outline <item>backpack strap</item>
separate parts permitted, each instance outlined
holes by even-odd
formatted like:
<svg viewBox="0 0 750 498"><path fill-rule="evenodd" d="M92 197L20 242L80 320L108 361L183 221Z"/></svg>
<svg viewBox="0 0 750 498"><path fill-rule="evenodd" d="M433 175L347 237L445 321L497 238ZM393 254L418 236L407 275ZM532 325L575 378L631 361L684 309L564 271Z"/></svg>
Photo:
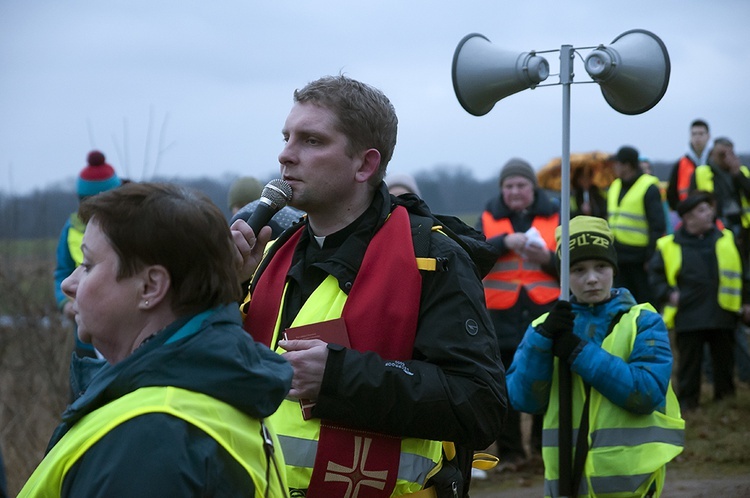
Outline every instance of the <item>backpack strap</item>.
<svg viewBox="0 0 750 498"><path fill-rule="evenodd" d="M412 238L416 258L417 268L424 271L446 271L448 268L446 258L434 258L428 257L430 246L430 239L432 231L441 229L441 226L433 226L433 218L420 215L409 212L409 216L411 228Z"/></svg>
<svg viewBox="0 0 750 498"><path fill-rule="evenodd" d="M483 233L469 226L459 218L449 215L433 214L424 201L414 194L403 194L398 197L391 196L392 203L405 206L411 215L426 219L425 227L429 227L433 231L438 231L452 239L466 252L473 262L478 275L481 279L490 272L500 255L499 250L487 242ZM420 235L427 237L426 232ZM426 253L420 256L426 257ZM447 267L441 271L447 271ZM420 257L419 252L416 257Z"/></svg>

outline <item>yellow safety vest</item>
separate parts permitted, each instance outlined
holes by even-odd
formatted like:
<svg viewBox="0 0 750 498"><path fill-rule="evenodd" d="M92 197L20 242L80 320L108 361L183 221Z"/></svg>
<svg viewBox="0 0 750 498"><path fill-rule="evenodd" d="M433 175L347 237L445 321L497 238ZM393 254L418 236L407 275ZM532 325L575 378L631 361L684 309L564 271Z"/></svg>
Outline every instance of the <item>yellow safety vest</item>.
<svg viewBox="0 0 750 498"><path fill-rule="evenodd" d="M696 187L698 190L702 190L714 193L714 175L710 165L701 165L694 170ZM740 195L741 201L741 223L744 228L750 228L750 203L745 195ZM746 177L750 177L750 171L746 166L742 165L740 168L741 173Z"/></svg>
<svg viewBox="0 0 750 498"><path fill-rule="evenodd" d="M67 236L67 243L69 252L76 266L80 266L83 260L83 255L81 245L86 226L80 219L76 213L70 214L70 224Z"/></svg>
<svg viewBox="0 0 750 498"><path fill-rule="evenodd" d="M721 308L731 312L736 312L740 310L742 303L742 265L740 255L734 241L733 233L727 229L722 229L722 235L716 242L715 252L719 269L719 281L717 301ZM659 239L656 244L657 250L661 252L664 263L665 274L668 284L673 287L677 287L677 278L682 266L682 249L680 245L674 242L674 235L668 235ZM665 305L662 315L668 328L673 328L677 308L670 305Z"/></svg>
<svg viewBox="0 0 750 498"><path fill-rule="evenodd" d="M678 403L670 382L666 395L665 412L656 411L646 415L632 413L616 405L595 390L590 391L588 450L578 496L619 497L643 496L651 487L652 483L656 482L658 497L663 489L665 474L665 464L681 453L684 446L684 421L681 417ZM554 358L554 372L549 403L544 419L543 444L542 453L545 469L545 496L560 496L558 488L559 478L559 380L557 374L558 359ZM655 311L650 304L638 304L625 314L603 342L602 349L627 361L630 356L637 331L636 321L642 310ZM572 417L575 443L585 400L585 386L580 376L572 372ZM543 322L547 313L533 322L535 326Z"/></svg>
<svg viewBox="0 0 750 498"><path fill-rule="evenodd" d="M263 434L270 436L275 448L279 448L279 442L274 432L261 421L247 415L228 404L204 394L174 387L144 387L128 394L86 415L67 432L45 457L20 492L19 497L60 497L65 475L88 449L115 427L135 417L149 413L165 413L184 420L210 435L240 463L254 481L256 498L288 496L283 456L280 451L275 451L273 457L277 462L269 462L266 457ZM267 467L271 463L270 480L266 483Z"/></svg>
<svg viewBox="0 0 750 498"><path fill-rule="evenodd" d="M651 185L658 185L659 181L657 177L651 175L643 174L635 182L625 194L620 202L619 197L622 186L622 180L618 178L612 183L607 198L609 224L616 241L625 245L640 247L646 247L649 241L648 222L645 211L644 200L646 192Z"/></svg>
<svg viewBox="0 0 750 498"><path fill-rule="evenodd" d="M285 399L270 419L277 433L286 460L288 483L291 488L308 489L314 465L320 431L320 420L315 418L304 420L298 400ZM404 438L401 442L401 451L397 482L392 496L397 496L421 490L431 473L441 461L442 449L442 442L411 438ZM293 327L335 319L341 316L347 296L340 288L335 277L329 275L324 281L311 295L303 306L292 324ZM275 335L272 343L275 344L279 331L280 313L277 317ZM276 348L277 352L284 353L284 349ZM280 309L284 307L283 302Z"/></svg>

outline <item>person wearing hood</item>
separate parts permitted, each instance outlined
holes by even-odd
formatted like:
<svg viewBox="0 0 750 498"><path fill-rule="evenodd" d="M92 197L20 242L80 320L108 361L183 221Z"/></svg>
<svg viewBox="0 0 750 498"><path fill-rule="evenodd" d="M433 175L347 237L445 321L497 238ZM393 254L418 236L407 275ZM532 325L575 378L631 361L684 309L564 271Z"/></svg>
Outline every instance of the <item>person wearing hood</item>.
<svg viewBox="0 0 750 498"><path fill-rule="evenodd" d="M676 211L678 204L686 198L690 190L690 185L695 169L699 166L707 164L709 149L707 146L710 139L709 125L703 119L695 119L690 126L690 135L688 151L674 164L670 174L666 191L667 200L669 207L672 211Z"/></svg>
<svg viewBox="0 0 750 498"><path fill-rule="evenodd" d="M396 173L394 174L389 174L385 179L390 194L396 196L408 193L414 194L420 198L422 195L415 178L411 175L406 173Z"/></svg>
<svg viewBox="0 0 750 498"><path fill-rule="evenodd" d="M626 288L612 288L618 266L613 235L604 219L579 215L570 221L569 249L570 301L557 301L549 312L534 320L526 331L507 376L508 395L515 409L544 415L543 456L545 471L545 496L611 496L628 497L659 496L664 489L665 465L682 451L684 444L684 425L677 400L671 386L672 356L667 329L661 317L650 304L638 304ZM564 384L559 375L561 363L570 370L570 413L561 413ZM570 452L571 469L560 469L559 464L562 451ZM562 430L570 430L571 448L561 446ZM559 228L556 232L558 256L563 242ZM562 489L566 483L572 483L572 489ZM566 415L572 425L563 424ZM561 479L564 471L570 480Z"/></svg>
<svg viewBox="0 0 750 498"><path fill-rule="evenodd" d="M93 345L107 361L74 356L71 382L77 397L64 412L43 459L18 496L115 496L286 496L284 463L274 431L263 419L275 412L290 388L293 368L282 358L251 339L242 328L237 303L241 296L230 232L220 209L201 193L171 184L131 183L83 200L78 213L86 227L82 242L83 261L61 285L71 302L80 340Z"/></svg>

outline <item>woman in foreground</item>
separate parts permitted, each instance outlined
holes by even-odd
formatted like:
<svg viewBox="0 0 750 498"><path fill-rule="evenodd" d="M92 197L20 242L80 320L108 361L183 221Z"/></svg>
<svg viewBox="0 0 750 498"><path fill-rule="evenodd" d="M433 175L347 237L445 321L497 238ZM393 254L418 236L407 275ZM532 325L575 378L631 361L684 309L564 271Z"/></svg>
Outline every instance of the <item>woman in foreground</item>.
<svg viewBox="0 0 750 498"><path fill-rule="evenodd" d="M101 351L107 363L98 368L93 359L79 359L72 367L72 383L82 390L75 401L66 409L49 445L46 456L18 496L110 497L155 496L286 496L284 464L276 438L263 419L274 412L290 388L292 369L282 358L251 339L241 327L237 300L241 293L234 266L233 243L223 214L208 198L192 190L169 184L131 183L89 198L81 204L79 214L87 223L82 246L84 261L63 283L63 290L72 300L79 337Z"/></svg>

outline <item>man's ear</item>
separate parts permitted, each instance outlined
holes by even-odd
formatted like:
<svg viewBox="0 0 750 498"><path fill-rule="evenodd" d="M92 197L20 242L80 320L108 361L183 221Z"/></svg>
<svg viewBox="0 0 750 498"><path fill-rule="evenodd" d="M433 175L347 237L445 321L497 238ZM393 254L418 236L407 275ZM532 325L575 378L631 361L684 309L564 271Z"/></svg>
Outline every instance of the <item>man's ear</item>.
<svg viewBox="0 0 750 498"><path fill-rule="evenodd" d="M364 152L360 166L355 175L356 180L362 183L368 182L371 177L376 174L379 168L381 156L379 150L372 148Z"/></svg>
<svg viewBox="0 0 750 498"><path fill-rule="evenodd" d="M142 288L142 301L140 306L144 309L152 308L156 305L161 303L166 297L171 287L171 279L168 271L163 265L153 265L142 270L142 278L141 282Z"/></svg>

